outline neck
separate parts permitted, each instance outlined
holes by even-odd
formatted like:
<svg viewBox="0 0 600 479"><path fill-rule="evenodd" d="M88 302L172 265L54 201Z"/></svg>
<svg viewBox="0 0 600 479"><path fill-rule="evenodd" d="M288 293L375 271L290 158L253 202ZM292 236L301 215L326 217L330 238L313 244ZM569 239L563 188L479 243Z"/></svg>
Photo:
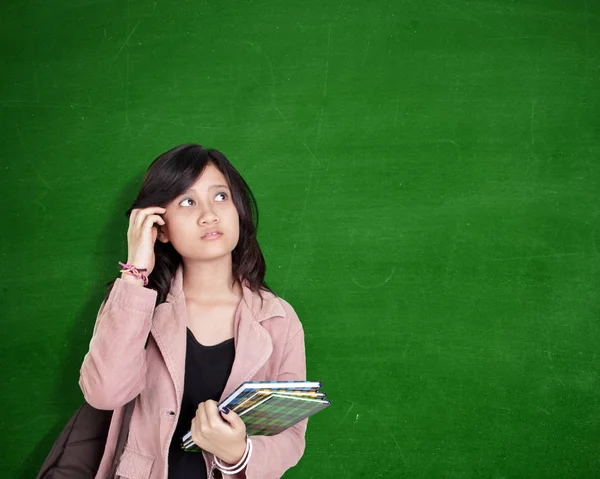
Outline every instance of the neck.
<svg viewBox="0 0 600 479"><path fill-rule="evenodd" d="M210 261L205 261L183 260L183 290L186 297L200 300L204 299L213 300L216 298L230 296L238 293L239 288L237 284L234 284L232 270L232 259L230 255Z"/></svg>

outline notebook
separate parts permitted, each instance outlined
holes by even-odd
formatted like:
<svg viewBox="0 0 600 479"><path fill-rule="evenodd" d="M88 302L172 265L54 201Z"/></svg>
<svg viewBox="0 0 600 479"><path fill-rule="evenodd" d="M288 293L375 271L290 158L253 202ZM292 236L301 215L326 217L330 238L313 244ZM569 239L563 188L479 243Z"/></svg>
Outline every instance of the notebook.
<svg viewBox="0 0 600 479"><path fill-rule="evenodd" d="M326 397L326 393L311 391L296 391L272 389L260 389L248 396L240 402L237 402L236 405L230 408L238 414L252 406L261 400L265 398L266 395L273 393L278 393L280 394L294 396L310 398L322 399Z"/></svg>
<svg viewBox="0 0 600 479"><path fill-rule="evenodd" d="M321 382L295 381L267 381L263 382L245 382L219 404L219 408L227 407L236 412L245 423L247 435L275 435L329 406L330 401L324 399L326 395L318 390L321 386ZM189 431L182 437L182 449L186 451L201 451L191 440L191 432Z"/></svg>
<svg viewBox="0 0 600 479"><path fill-rule="evenodd" d="M247 435L262 435L269 436L276 435L304 419L315 414L330 405L330 401L319 399L309 398L273 393L268 393L262 400L250 407L239 413L246 426Z"/></svg>
<svg viewBox="0 0 600 479"><path fill-rule="evenodd" d="M263 381L261 382L246 382L241 385L224 400L219 405L220 408L225 407L232 409L239 403L249 396L253 394L258 390L263 389L270 389L282 391L294 391L298 392L303 391L316 391L321 388L321 382L295 381Z"/></svg>

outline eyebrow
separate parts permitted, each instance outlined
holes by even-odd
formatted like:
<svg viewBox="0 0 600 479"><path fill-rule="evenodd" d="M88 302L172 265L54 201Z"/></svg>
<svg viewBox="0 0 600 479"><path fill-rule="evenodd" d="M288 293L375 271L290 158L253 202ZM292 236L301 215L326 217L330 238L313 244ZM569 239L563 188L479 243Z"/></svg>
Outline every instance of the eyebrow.
<svg viewBox="0 0 600 479"><path fill-rule="evenodd" d="M230 186L218 184L220 185L213 185L209 187L209 189L222 188L231 189L228 187ZM182 193L182 195L188 194L189 193L196 190L192 189L194 188L189 188L189 189Z"/></svg>

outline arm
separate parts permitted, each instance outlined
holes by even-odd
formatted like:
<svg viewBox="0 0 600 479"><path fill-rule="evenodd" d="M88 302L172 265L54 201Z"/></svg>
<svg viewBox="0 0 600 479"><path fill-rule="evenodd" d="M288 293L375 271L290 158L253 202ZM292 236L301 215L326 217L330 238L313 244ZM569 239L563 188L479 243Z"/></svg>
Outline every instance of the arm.
<svg viewBox="0 0 600 479"><path fill-rule="evenodd" d="M150 330L157 293L155 291L118 277L108 298L101 306L96 321L88 352L84 358L80 371L79 385L87 402L97 409L115 409L124 405L139 394L145 385L146 361L145 345Z"/></svg>
<svg viewBox="0 0 600 479"><path fill-rule="evenodd" d="M253 450L252 456L244 472L236 476L241 479L273 479L282 477L286 470L297 464L304 453L305 445L305 436L308 419L306 419L274 436L252 436ZM306 380L306 367L304 333L301 324L291 306L284 302L284 306L288 315L292 315L292 323L291 332L287 340L277 380L296 380L301 381Z"/></svg>

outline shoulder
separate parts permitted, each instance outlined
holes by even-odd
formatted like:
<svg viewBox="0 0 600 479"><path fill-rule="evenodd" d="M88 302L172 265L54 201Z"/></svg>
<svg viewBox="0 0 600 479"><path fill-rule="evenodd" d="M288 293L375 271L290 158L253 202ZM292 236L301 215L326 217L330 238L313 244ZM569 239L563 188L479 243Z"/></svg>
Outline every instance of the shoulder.
<svg viewBox="0 0 600 479"><path fill-rule="evenodd" d="M292 339L300 335L303 336L303 326L295 310L289 302L278 296L274 296L273 300L278 303L283 312L281 321L285 323L286 335L286 343Z"/></svg>
<svg viewBox="0 0 600 479"><path fill-rule="evenodd" d="M273 292L265 290L257 291L251 291L247 284L243 288L244 301L254 320L272 332L277 332L278 335L284 334L288 337L302 330L302 324L295 310L290 303Z"/></svg>
<svg viewBox="0 0 600 479"><path fill-rule="evenodd" d="M262 291L261 294L255 292L253 304L257 306L256 317L265 327L279 329L277 330L285 329L288 339L303 330L302 324L294 307L287 301L274 293L267 291Z"/></svg>
<svg viewBox="0 0 600 479"><path fill-rule="evenodd" d="M275 296L275 300L280 304L285 313L285 317L290 319L293 322L301 326L300 320L295 310L289 302L279 296Z"/></svg>

